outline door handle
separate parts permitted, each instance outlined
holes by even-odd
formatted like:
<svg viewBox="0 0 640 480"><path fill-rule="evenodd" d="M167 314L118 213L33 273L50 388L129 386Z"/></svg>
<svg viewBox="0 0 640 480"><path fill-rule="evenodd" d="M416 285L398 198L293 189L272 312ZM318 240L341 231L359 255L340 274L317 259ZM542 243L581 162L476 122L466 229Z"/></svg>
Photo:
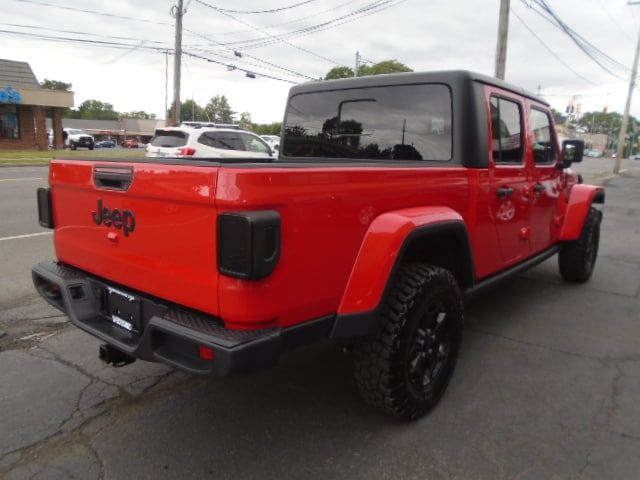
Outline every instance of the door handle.
<svg viewBox="0 0 640 480"><path fill-rule="evenodd" d="M544 184L540 183L536 183L534 187L534 190L536 194L540 194L546 190L546 188Z"/></svg>
<svg viewBox="0 0 640 480"><path fill-rule="evenodd" d="M514 189L511 187L499 187L497 190L497 194L499 198L503 199L514 194Z"/></svg>

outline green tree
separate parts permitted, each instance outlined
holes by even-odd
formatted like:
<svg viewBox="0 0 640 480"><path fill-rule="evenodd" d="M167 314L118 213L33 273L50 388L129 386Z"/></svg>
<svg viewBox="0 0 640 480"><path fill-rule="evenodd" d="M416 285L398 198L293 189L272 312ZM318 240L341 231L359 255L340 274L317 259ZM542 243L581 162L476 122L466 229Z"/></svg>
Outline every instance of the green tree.
<svg viewBox="0 0 640 480"><path fill-rule="evenodd" d="M72 84L61 81L56 80L44 79L44 81L40 83L40 87L47 89L65 91L71 91Z"/></svg>
<svg viewBox="0 0 640 480"><path fill-rule="evenodd" d="M251 114L248 112L242 112L240 115L239 124L240 128L248 130L254 130L255 125L252 123Z"/></svg>
<svg viewBox="0 0 640 480"><path fill-rule="evenodd" d="M385 60L372 65L360 65L358 69L358 76L363 76L385 74L392 73L409 72L414 71L410 68L397 60ZM325 75L324 79L328 80L353 77L353 69L345 66L339 66L333 68Z"/></svg>
<svg viewBox="0 0 640 480"><path fill-rule="evenodd" d="M117 120L119 116L118 112L115 111L112 104L99 101L94 99L84 101L77 109L71 111L71 118L103 120Z"/></svg>
<svg viewBox="0 0 640 480"><path fill-rule="evenodd" d="M209 121L204 114L204 109L196 102L190 99L184 102L181 102L181 109L180 113L181 121ZM167 112L166 117L167 119L171 119L173 114L173 101Z"/></svg>
<svg viewBox="0 0 640 480"><path fill-rule="evenodd" d="M203 114L207 121L218 123L232 123L235 121L234 117L236 112L233 111L230 106L228 100L225 95L217 95L212 97L205 107Z"/></svg>
<svg viewBox="0 0 640 480"><path fill-rule="evenodd" d="M363 76L368 75L375 75L408 72L412 72L413 70L407 66L402 63L395 60L387 60L371 65L372 66L364 65L359 68L359 75Z"/></svg>
<svg viewBox="0 0 640 480"><path fill-rule="evenodd" d="M259 135L274 135L281 136L282 124L281 122L274 122L269 124L254 124L253 129L254 132Z"/></svg>
<svg viewBox="0 0 640 480"><path fill-rule="evenodd" d="M156 114L148 113L144 111L133 111L129 112L121 113L120 115L125 118L140 119L156 119Z"/></svg>
<svg viewBox="0 0 640 480"><path fill-rule="evenodd" d="M338 66L333 68L325 75L324 80L331 80L336 79L353 77L353 69L349 67L343 66Z"/></svg>

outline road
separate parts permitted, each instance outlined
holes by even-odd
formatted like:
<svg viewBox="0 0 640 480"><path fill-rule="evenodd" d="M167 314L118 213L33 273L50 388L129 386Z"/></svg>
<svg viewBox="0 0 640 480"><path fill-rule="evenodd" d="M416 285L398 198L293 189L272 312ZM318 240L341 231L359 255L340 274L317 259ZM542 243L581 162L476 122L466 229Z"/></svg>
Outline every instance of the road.
<svg viewBox="0 0 640 480"><path fill-rule="evenodd" d="M640 465L640 173L640 162L626 161L624 176L607 180L604 171L611 171L610 159L587 159L575 168L587 178L605 182L607 191L600 256L591 282L578 286L561 282L554 258L504 287L468 305L463 350L452 383L437 409L420 421L408 425L379 415L360 403L350 373L350 358L329 341L291 352L272 370L218 379L191 377L161 365L139 362L118 370L103 366L97 358L98 341L76 329L33 293L29 272L30 265L53 256L51 235L21 236L47 232L36 225L34 188L46 184L46 168L0 168L0 253L3 265L0 290L0 329L9 333L0 342L0 478L106 478L367 478L636 478Z"/></svg>

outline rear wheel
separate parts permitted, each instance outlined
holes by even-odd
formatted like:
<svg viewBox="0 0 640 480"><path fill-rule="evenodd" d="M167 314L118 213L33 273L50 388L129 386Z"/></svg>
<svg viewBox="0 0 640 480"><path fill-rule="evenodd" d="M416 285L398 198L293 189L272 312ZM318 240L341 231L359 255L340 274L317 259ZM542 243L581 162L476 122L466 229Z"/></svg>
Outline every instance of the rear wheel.
<svg viewBox="0 0 640 480"><path fill-rule="evenodd" d="M463 308L462 298L456 281L452 274L445 269L417 262L403 265L386 300L376 335L358 340L354 349L354 361L356 382L361 395L366 402L387 413L409 420L415 419L427 413L436 405L447 387L455 366L462 336Z"/></svg>
<svg viewBox="0 0 640 480"><path fill-rule="evenodd" d="M576 240L564 244L559 254L559 268L561 275L565 280L578 283L583 283L589 280L593 272L597 256L599 246L601 214L597 209L591 208L588 215L580 237Z"/></svg>
<svg viewBox="0 0 640 480"><path fill-rule="evenodd" d="M73 150L77 150L77 146L74 142L70 142L70 149Z"/></svg>

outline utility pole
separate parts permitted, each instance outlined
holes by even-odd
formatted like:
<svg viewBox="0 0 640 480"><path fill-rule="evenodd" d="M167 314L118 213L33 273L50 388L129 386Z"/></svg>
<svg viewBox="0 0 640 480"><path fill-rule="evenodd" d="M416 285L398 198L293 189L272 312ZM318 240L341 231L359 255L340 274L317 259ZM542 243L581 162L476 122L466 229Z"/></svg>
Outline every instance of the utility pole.
<svg viewBox="0 0 640 480"><path fill-rule="evenodd" d="M356 51L355 58L355 64L354 73L354 77L356 77L358 76L358 72L360 60L360 55L358 51Z"/></svg>
<svg viewBox="0 0 640 480"><path fill-rule="evenodd" d="M619 174L624 153L624 148L625 140L629 117L629 113L631 104L632 96L636 81L638 61L640 53L640 32L639 35L635 51L633 64L628 93L621 128L619 135L617 152L613 172L615 174ZM639 2L628 2L632 5Z"/></svg>
<svg viewBox="0 0 640 480"><path fill-rule="evenodd" d="M175 41L174 64L174 92L173 99L174 103L173 112L172 124L176 125L180 123L181 113L180 92L181 70L181 58L182 50L181 46L182 42L182 18L184 13L183 4L183 0L178 0L178 6L174 5L171 10L171 15L175 17Z"/></svg>
<svg viewBox="0 0 640 480"><path fill-rule="evenodd" d="M165 122L165 126L169 126L168 109L168 58L169 50L165 51L165 99L164 110Z"/></svg>
<svg viewBox="0 0 640 480"><path fill-rule="evenodd" d="M504 81L505 76L506 60L507 51L508 29L510 5L510 0L501 0L500 7L498 34L495 57L495 77Z"/></svg>

